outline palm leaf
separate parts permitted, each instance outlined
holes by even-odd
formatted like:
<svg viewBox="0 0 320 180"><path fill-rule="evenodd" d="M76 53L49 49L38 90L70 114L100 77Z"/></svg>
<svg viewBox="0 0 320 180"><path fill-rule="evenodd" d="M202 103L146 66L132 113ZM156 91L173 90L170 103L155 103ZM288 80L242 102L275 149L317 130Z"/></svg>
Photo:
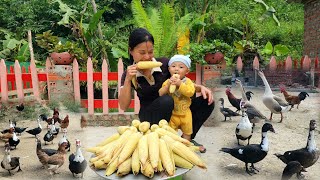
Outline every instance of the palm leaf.
<svg viewBox="0 0 320 180"><path fill-rule="evenodd" d="M139 27L144 27L148 29L150 29L152 28L150 20L146 12L142 6L141 1L139 0L133 0L131 4L133 6L131 6L133 14L135 21Z"/></svg>

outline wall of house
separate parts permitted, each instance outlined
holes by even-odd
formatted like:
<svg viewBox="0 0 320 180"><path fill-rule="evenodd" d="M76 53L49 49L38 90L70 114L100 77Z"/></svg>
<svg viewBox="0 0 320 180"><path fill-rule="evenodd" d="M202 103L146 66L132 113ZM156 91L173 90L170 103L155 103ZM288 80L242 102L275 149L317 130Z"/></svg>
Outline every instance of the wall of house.
<svg viewBox="0 0 320 180"><path fill-rule="evenodd" d="M305 0L304 3L305 12L304 15L304 25L305 29L304 34L304 54L307 55L312 58L315 58L317 55L320 56L320 1L318 0Z"/></svg>

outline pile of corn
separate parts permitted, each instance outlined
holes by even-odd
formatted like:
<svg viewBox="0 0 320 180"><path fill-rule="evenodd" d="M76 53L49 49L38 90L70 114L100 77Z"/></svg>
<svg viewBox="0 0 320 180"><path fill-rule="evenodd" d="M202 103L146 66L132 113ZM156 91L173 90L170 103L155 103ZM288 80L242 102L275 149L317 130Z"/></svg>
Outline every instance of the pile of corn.
<svg viewBox="0 0 320 180"><path fill-rule="evenodd" d="M135 176L140 172L144 175L150 178L154 177L154 173L160 172L164 172L169 176L174 176L176 167L190 169L195 165L206 170L206 166L202 159L194 152L200 149L187 140L180 137L177 132L168 126L167 120L161 120L158 125L156 123L150 127L150 122L141 122L138 120L133 120L131 126L119 126L117 130L119 132L102 141L94 147L87 148L86 150L95 154L95 157L90 159L90 164L96 169L106 169L105 175L108 176L116 172L118 176L123 176L129 174L131 171Z"/></svg>

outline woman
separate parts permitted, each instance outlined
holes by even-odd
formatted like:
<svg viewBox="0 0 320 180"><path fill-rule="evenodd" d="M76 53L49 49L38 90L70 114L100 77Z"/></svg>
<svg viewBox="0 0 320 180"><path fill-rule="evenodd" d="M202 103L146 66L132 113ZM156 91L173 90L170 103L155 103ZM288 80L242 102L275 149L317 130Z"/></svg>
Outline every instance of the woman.
<svg viewBox="0 0 320 180"><path fill-rule="evenodd" d="M140 61L155 61L154 56L154 40L152 35L145 29L141 28L138 28L133 30L129 38L129 46L130 64L122 75L120 92L118 97L120 106L120 108L124 110L128 108L132 97L132 87L136 91L140 101L139 119L142 121L147 121L152 124L156 124L162 119L170 120L174 104L172 97L168 95L160 96L158 92L161 87L163 82L171 77L168 68L169 58L157 58L157 61L162 62L162 66L157 68L149 69L144 69L142 70L137 68L136 63ZM202 96L193 99L190 107L192 114L193 135L191 135L191 139L193 139L200 128L213 111L214 107L212 92L207 88L201 85L195 85L196 92L201 92ZM136 78L137 86L133 86L132 79ZM192 140L191 142L198 146L203 146Z"/></svg>

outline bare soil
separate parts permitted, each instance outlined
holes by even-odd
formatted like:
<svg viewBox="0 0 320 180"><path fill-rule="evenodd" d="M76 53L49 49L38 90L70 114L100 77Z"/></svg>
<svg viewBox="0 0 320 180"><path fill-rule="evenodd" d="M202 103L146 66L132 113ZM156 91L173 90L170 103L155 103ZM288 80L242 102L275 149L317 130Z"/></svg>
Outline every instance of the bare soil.
<svg viewBox="0 0 320 180"><path fill-rule="evenodd" d="M218 99L222 96L225 100L225 106L235 110L228 101L223 88L217 88L215 94L216 105L214 111L208 120L212 122L213 127L202 127L197 135L195 140L203 144L207 148L207 152L199 155L207 162L208 169L204 170L196 167L184 175L183 179L189 180L202 179L206 180L219 179L233 179L245 180L250 178L259 179L281 179L281 175L284 168L285 164L272 154L277 153L282 153L286 151L305 147L307 142L309 121L314 118L319 126L320 112L319 113L320 102L320 93L309 93L310 97L301 103L298 110L295 108L285 114L285 117L282 123L278 123L280 120L280 114L274 114L272 123L275 129L276 133L268 133L269 145L269 152L265 159L255 164L255 167L261 171L256 174L251 176L246 173L244 163L240 161L228 154L218 151L223 147L237 147L234 131L241 117L235 117L225 122L223 116L219 111L219 104ZM1 168L0 173L1 179L44 179L48 178L53 179L74 179L68 168L68 160L59 170L60 173L51 177L48 171L41 168L41 165L36 155L36 143L34 137L25 132L19 137L21 141L16 150L11 150L11 156L20 156L22 171L10 176L8 172ZM71 151L67 153L67 157L75 151L75 139L80 139L83 147L82 151L87 161L91 155L84 150L85 147L93 146L102 140L116 133L116 128L99 126L95 127L88 127L82 130L80 127L80 119L81 113L72 113L61 107L60 114L60 118L68 114L70 118L70 124L68 128L68 138L71 143ZM262 103L261 98L265 89L246 89L254 92L252 103L258 107L263 114L269 118L270 112ZM319 179L318 172L320 168L320 160L304 173L306 179L314 180ZM259 144L261 140L261 129L263 122L256 124L250 143ZM37 126L36 119L19 119L17 127L28 127L32 128ZM84 179L103 179L88 167L84 174ZM57 144L63 134L59 134L54 140L54 144L47 145L43 145L44 148L57 148ZM7 121L0 120L0 131L9 126ZM240 97L240 91L236 87L231 89L236 97ZM320 146L320 134L318 129L315 134L318 147ZM3 156L3 149L4 143L0 141L0 160ZM43 129L41 136L42 138L46 132L46 123L42 122ZM284 97L278 90L273 92L281 97ZM288 93L297 95L298 92L290 92ZM15 117L17 115L11 114Z"/></svg>

